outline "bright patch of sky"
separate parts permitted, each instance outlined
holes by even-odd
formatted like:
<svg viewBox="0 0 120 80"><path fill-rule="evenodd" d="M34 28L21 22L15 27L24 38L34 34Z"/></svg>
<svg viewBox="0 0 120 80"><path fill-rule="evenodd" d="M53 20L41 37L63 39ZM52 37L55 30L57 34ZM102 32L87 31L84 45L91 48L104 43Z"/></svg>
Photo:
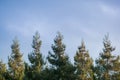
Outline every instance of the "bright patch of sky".
<svg viewBox="0 0 120 80"><path fill-rule="evenodd" d="M53 41L56 35L57 31L60 31L64 37L63 41L66 45L66 52L70 57L71 61L73 58L81 43L82 38L85 41L86 47L89 51L90 55L93 59L95 59L100 55L98 54L102 51L103 45L103 43L102 45L104 35L108 33L110 34L110 39L112 43L112 45L116 47L116 51L112 53L114 53L119 56L120 50L120 36L119 38L120 30L120 7L119 5L120 1L118 0L104 1L106 0L53 0L19 0L21 1L15 0L0 0L0 52L0 59L7 63L7 58L11 53L11 49L10 47L15 36L17 36L19 40L21 52L24 54L23 58L28 61L27 55L32 51L31 45L32 43L32 37L36 31L39 31L41 37L42 43L41 51L45 57L48 55L48 51L52 51L51 48L51 44L53 44Z"/></svg>

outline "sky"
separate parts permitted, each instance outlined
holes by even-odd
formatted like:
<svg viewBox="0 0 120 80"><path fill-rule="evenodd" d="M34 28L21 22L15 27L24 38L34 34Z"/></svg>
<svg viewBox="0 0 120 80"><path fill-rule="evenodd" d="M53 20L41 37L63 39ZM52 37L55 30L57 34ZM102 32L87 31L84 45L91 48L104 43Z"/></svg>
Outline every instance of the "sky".
<svg viewBox="0 0 120 80"><path fill-rule="evenodd" d="M44 58L48 55L48 51L52 51L51 46L51 44L54 44L54 39L58 31L64 36L63 42L66 46L66 55L67 53L72 61L73 61L73 57L75 56L77 49L78 51L78 46L80 46L82 40L84 40L86 47L86 48L89 52L90 55L94 60L99 57L99 53L102 52L103 46L103 39L106 34L109 33L109 40L110 38L112 45L117 49L113 52L115 56L116 55L120 55L120 14L120 1L118 0L0 0L0 57L3 61L3 62L7 63L8 59L8 57L11 53L11 48L12 40L17 36L20 46L20 50L23 54L23 59L28 62L28 53L32 52L33 49L31 48L33 36L37 30L40 34L40 39L42 40L41 53L42 53Z"/></svg>

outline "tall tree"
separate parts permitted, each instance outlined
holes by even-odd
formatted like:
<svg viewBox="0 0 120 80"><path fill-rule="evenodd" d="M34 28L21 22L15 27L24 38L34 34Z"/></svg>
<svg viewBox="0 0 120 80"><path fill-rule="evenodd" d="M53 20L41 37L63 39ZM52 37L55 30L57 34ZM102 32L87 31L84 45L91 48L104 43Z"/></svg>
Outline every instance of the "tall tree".
<svg viewBox="0 0 120 80"><path fill-rule="evenodd" d="M32 44L33 52L31 52L28 56L28 58L31 64L31 71L33 75L34 76L31 76L33 80L36 80L38 78L36 77L39 73L40 75L41 70L43 66L44 61L43 60L42 55L40 51L41 43L42 43L40 39L40 36L38 32L37 31L33 37L33 41Z"/></svg>
<svg viewBox="0 0 120 80"><path fill-rule="evenodd" d="M81 44L80 48L79 46L77 53L76 51L76 54L74 58L76 70L77 80L93 80L93 74L92 70L93 62L92 57L91 59L87 50L86 51L84 43L82 40Z"/></svg>
<svg viewBox="0 0 120 80"><path fill-rule="evenodd" d="M104 49L103 47L103 51L104 52L100 53L100 57L96 60L96 69L95 67L96 73L96 78L99 80L119 80L120 79L119 75L120 77L120 60L119 56L115 56L111 53L116 49L112 47L111 44L110 39L109 41L109 36L108 35L106 36L105 37L103 41Z"/></svg>
<svg viewBox="0 0 120 80"><path fill-rule="evenodd" d="M67 55L65 53L65 45L62 43L63 37L59 32L58 34L54 40L54 44L51 46L54 53L53 55L50 51L48 56L48 58L47 56L48 62L52 65L51 69L54 74L55 75L51 76L51 80L73 80L74 78L74 67L73 66L68 59L69 59Z"/></svg>
<svg viewBox="0 0 120 80"><path fill-rule="evenodd" d="M6 67L6 66L2 61L1 59L0 64L0 80L5 80Z"/></svg>
<svg viewBox="0 0 120 80"><path fill-rule="evenodd" d="M13 40L13 43L11 47L12 51L12 52L9 58L9 55L8 57L8 61L9 71L8 69L9 73L9 77L10 76L12 80L23 80L24 74L24 64L22 60L22 56L23 56L21 52L20 51L18 41L16 38Z"/></svg>

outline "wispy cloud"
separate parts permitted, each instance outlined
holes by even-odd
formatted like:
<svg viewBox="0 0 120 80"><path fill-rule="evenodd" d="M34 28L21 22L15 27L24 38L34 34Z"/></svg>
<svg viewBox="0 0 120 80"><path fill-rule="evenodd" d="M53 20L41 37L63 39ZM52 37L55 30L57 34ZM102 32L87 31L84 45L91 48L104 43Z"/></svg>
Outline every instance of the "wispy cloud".
<svg viewBox="0 0 120 80"><path fill-rule="evenodd" d="M104 14L111 16L115 16L114 17L118 15L119 14L119 10L114 6L105 4L104 3L100 3L99 6L101 10L103 13Z"/></svg>
<svg viewBox="0 0 120 80"><path fill-rule="evenodd" d="M72 59L77 49L77 48L80 44L81 39L83 38L87 43L86 42L87 49L90 49L92 57L99 54L95 52L99 49L99 51L102 47L102 46L98 44L102 44L102 39L107 32L111 33L116 39L112 40L117 43L118 45L119 41L115 41L119 39L119 23L120 17L118 17L120 12L120 7L118 7L111 5L106 1L106 3L102 2L102 0L98 2L99 1L84 1L80 0L82 1L66 1L54 2L50 1L50 2L46 4L46 2L36 2L32 1L27 4L23 4L22 2L19 3L11 2L15 4L14 5L9 3L9 6L8 4L4 5L6 2L3 5L4 9L0 9L0 11L4 14L0 14L0 23L4 24L1 28L6 28L5 30L10 33L12 35L10 35L8 39L3 40L6 44L2 44L9 47L7 43L9 38L10 42L12 40L11 36L18 36L23 46L22 49L25 53L28 53L31 49L27 46L30 46L32 40L32 36L36 30L40 32L41 38L43 40L42 49L43 53L48 53L47 51L52 49L50 47L52 43L57 31L60 31L64 36L64 40L67 45L67 51ZM10 50L4 50L3 48L0 49L3 49L1 53L9 53ZM7 33L6 32L6 31L2 31L2 29L1 30L1 34ZM1 46L3 47L6 49L6 46ZM27 54L24 55L27 57Z"/></svg>

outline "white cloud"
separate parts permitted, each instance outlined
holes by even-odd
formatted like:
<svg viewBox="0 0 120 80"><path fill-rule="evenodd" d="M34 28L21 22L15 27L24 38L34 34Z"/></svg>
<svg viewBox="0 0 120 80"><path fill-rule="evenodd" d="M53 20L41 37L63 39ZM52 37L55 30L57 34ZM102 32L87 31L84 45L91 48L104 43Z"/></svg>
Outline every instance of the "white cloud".
<svg viewBox="0 0 120 80"><path fill-rule="evenodd" d="M103 13L107 15L113 16L117 16L119 12L119 10L114 6L107 5L102 3L102 4L99 5L100 8Z"/></svg>

